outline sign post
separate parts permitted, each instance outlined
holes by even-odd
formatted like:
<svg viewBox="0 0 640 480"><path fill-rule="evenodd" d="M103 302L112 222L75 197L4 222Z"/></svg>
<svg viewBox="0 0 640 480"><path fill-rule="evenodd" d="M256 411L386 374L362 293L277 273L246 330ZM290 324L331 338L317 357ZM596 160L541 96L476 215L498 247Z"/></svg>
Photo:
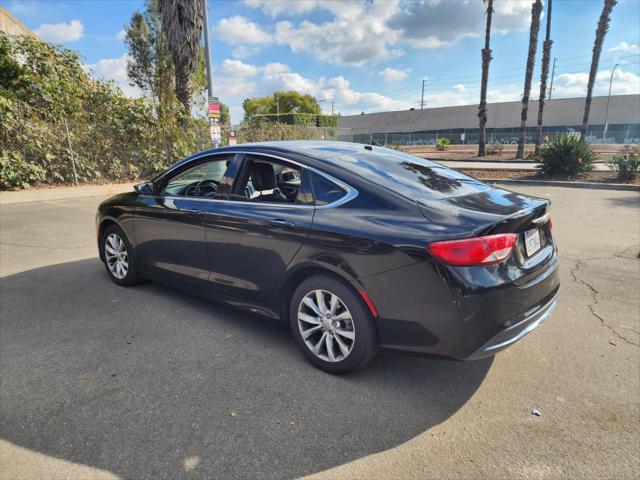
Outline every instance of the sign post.
<svg viewBox="0 0 640 480"><path fill-rule="evenodd" d="M218 97L208 97L208 114L210 129L210 134L211 140L215 148L217 148L221 141L221 137L220 118L221 116L220 105Z"/></svg>

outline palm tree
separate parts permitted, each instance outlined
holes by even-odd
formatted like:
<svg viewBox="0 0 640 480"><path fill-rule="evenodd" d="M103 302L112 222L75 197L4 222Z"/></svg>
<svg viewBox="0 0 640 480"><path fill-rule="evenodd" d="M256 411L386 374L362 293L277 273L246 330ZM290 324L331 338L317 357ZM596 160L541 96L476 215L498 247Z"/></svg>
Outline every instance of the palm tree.
<svg viewBox="0 0 640 480"><path fill-rule="evenodd" d="M518 146L517 150L516 157L520 159L524 158L524 151L526 127L529 100L536 53L542 6L542 0L535 0L531 8L532 17L531 21L529 45L526 69L525 77L524 92L522 102L521 124L520 126Z"/></svg>
<svg viewBox="0 0 640 480"><path fill-rule="evenodd" d="M175 89L177 98L184 105L187 115L191 110L191 76L196 66L200 48L200 42L202 31L202 9L200 0L158 0L162 19L162 28L166 36L173 61L175 70Z"/></svg>
<svg viewBox="0 0 640 480"><path fill-rule="evenodd" d="M553 42L550 37L552 6L552 0L547 0L546 25L546 33L545 40L543 44L543 48L542 67L540 85L540 92L538 108L537 131L535 146L535 152L537 156L540 151L540 145L542 142L542 129L543 113L546 94L547 80L548 76L551 50Z"/></svg>
<svg viewBox="0 0 640 480"><path fill-rule="evenodd" d="M604 39L609 27L610 17L613 8L616 4L618 0L604 0L604 6L598 24L593 50L592 60L588 84L587 96L586 97L584 114L580 133L582 140L586 136L588 124L593 88L598 68L599 60Z"/></svg>
<svg viewBox="0 0 640 480"><path fill-rule="evenodd" d="M478 116L479 118L479 145L478 156L485 156L485 128L487 120L487 89L489 69L489 64L492 59L490 45L491 26L493 10L493 0L484 0L487 4L487 17L485 33L485 46L481 53L482 61L482 70L481 93Z"/></svg>

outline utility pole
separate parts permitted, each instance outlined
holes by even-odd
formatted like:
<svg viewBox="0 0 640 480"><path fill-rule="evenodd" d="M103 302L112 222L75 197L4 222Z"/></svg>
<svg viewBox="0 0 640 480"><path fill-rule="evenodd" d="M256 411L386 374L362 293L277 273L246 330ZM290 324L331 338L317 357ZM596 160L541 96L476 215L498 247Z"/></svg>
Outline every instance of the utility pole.
<svg viewBox="0 0 640 480"><path fill-rule="evenodd" d="M213 98L213 86L211 62L211 57L209 35L208 1L209 0L201 0L202 4L203 24L204 37L205 57L207 80L207 85L208 99ZM219 146L218 142L217 140L213 141L215 149ZM214 127L214 124L210 122L210 127ZM210 119L211 122L214 119Z"/></svg>
<svg viewBox="0 0 640 480"><path fill-rule="evenodd" d="M615 64L612 70L610 78L610 82L607 100L606 111L605 116L605 120L603 132L603 140L605 140L607 131L608 129L608 121L609 105L612 87L612 83L615 71L619 64Z"/></svg>
<svg viewBox="0 0 640 480"><path fill-rule="evenodd" d="M420 109L422 110L424 107L424 97L425 83L425 79L422 79L422 89L421 100Z"/></svg>
<svg viewBox="0 0 640 480"><path fill-rule="evenodd" d="M331 104L331 116L335 115L334 114L334 101L332 101Z"/></svg>
<svg viewBox="0 0 640 480"><path fill-rule="evenodd" d="M558 58L554 57L553 62L551 78L550 84L549 93L548 99L550 100L552 96L553 82L555 74L556 67L556 63L557 59Z"/></svg>
<svg viewBox="0 0 640 480"><path fill-rule="evenodd" d="M277 123L280 123L280 114L279 103L279 99L277 95L274 95L274 98L276 102L277 118Z"/></svg>

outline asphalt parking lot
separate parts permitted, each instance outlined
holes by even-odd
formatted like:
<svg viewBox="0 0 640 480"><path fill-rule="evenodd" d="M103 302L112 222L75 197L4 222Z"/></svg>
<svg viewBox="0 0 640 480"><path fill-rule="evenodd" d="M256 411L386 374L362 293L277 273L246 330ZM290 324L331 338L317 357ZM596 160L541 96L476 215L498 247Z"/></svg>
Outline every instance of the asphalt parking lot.
<svg viewBox="0 0 640 480"><path fill-rule="evenodd" d="M636 192L517 186L519 192L552 198L554 234L561 250L561 294L557 311L540 329L494 359L467 363L444 361L384 352L365 370L343 377L329 376L306 363L285 327L150 282L128 290L111 283L96 255L94 211L104 196L0 205L0 477L9 479L60 478L186 479L205 478L291 478L311 475L320 478L527 478L637 478L640 474L640 245L640 195Z"/></svg>

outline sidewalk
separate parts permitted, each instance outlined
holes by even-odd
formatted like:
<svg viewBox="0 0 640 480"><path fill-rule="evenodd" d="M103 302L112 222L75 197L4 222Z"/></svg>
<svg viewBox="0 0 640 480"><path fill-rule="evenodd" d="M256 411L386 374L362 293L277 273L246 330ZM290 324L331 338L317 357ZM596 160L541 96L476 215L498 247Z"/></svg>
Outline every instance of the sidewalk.
<svg viewBox="0 0 640 480"><path fill-rule="evenodd" d="M503 161L492 162L488 161L475 161L453 160L440 160L434 159L436 162L451 168L462 168L478 170L536 170L536 163L531 162L513 161L515 162ZM598 163L594 165L594 171L611 171L606 165Z"/></svg>
<svg viewBox="0 0 640 480"><path fill-rule="evenodd" d="M71 186L44 188L38 188L15 191L0 191L0 204L4 205L8 204L47 201L95 196L114 195L114 194L133 191L133 187L136 183L124 183L120 184L93 185L77 186Z"/></svg>

